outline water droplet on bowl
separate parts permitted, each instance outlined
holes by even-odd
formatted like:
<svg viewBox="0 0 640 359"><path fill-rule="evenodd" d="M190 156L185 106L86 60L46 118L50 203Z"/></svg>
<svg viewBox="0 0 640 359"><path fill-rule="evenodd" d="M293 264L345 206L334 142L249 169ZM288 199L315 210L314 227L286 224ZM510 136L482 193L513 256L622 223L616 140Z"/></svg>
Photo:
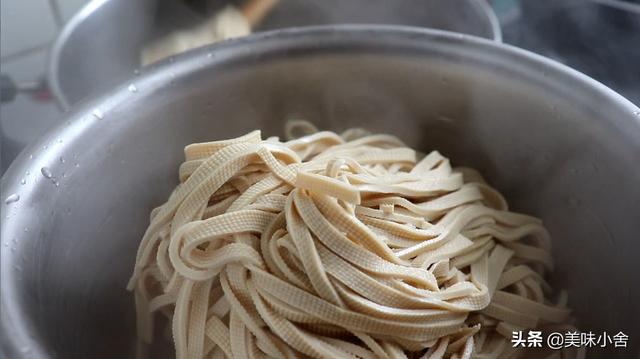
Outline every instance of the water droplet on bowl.
<svg viewBox="0 0 640 359"><path fill-rule="evenodd" d="M640 116L640 110L635 110L633 113L634 115L639 116Z"/></svg>
<svg viewBox="0 0 640 359"><path fill-rule="evenodd" d="M9 204L14 203L20 200L20 196L19 195L14 193L14 194L9 195L5 200L5 204Z"/></svg>
<svg viewBox="0 0 640 359"><path fill-rule="evenodd" d="M58 141L56 141L60 144L64 142L63 141L62 139L58 139Z"/></svg>
<svg viewBox="0 0 640 359"><path fill-rule="evenodd" d="M28 169L25 173L25 175L29 176L30 175L30 171Z"/></svg>
<svg viewBox="0 0 640 359"><path fill-rule="evenodd" d="M20 183L21 185L25 185L26 183L26 179L22 178L24 179L21 179Z"/></svg>
<svg viewBox="0 0 640 359"><path fill-rule="evenodd" d="M134 84L130 84L128 87L128 91L132 93L134 93L138 91L137 87Z"/></svg>
<svg viewBox="0 0 640 359"><path fill-rule="evenodd" d="M104 118L104 112L102 110L98 109L94 109L92 113L92 114L96 119L100 120Z"/></svg>
<svg viewBox="0 0 640 359"><path fill-rule="evenodd" d="M135 69L133 73L135 74L133 75L139 75L140 74L140 70L139 69Z"/></svg>
<svg viewBox="0 0 640 359"><path fill-rule="evenodd" d="M66 161L62 156L59 158L60 163L64 164Z"/></svg>
<svg viewBox="0 0 640 359"><path fill-rule="evenodd" d="M75 163L74 166L76 167L80 167L80 164L79 163Z"/></svg>
<svg viewBox="0 0 640 359"><path fill-rule="evenodd" d="M33 154L30 154L29 157L29 159L33 159Z"/></svg>
<svg viewBox="0 0 640 359"><path fill-rule="evenodd" d="M206 57L207 55L207 58L212 58L213 56L213 54L211 53L207 53Z"/></svg>
<svg viewBox="0 0 640 359"><path fill-rule="evenodd" d="M42 167L41 170L41 172L44 177L49 179L53 176L49 168L47 167Z"/></svg>

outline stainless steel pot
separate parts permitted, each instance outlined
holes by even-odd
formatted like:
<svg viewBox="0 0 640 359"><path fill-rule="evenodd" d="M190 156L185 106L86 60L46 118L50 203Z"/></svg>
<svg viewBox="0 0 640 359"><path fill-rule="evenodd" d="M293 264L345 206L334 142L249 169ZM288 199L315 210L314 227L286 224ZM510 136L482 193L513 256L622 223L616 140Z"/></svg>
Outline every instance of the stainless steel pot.
<svg viewBox="0 0 640 359"><path fill-rule="evenodd" d="M51 52L48 73L48 83L60 107L66 109L81 100L97 94L133 76L139 65L140 52L146 41L156 36L188 26L203 19L203 15L188 8L180 0L92 0L68 22L56 40ZM300 26L348 23L367 23L409 25L453 31L501 41L501 32L497 18L486 0L386 0L282 0L255 31L265 31ZM207 0L217 8L235 2L230 0Z"/></svg>
<svg viewBox="0 0 640 359"><path fill-rule="evenodd" d="M542 217L553 235L557 268L551 281L567 289L581 330L629 334L631 348L608 352L609 357L629 357L638 351L640 279L636 266L640 245L640 165L640 109L601 84L562 65L525 51L482 39L444 32L385 26L343 26L287 30L261 34L191 52L151 68L132 81L69 113L69 120L26 149L2 177L2 195L8 203L2 205L1 285L2 317L1 341L5 358L129 358L133 356L134 312L132 296L124 289L133 265L136 249L146 227L150 209L164 201L176 183L183 146L192 142L233 137L259 127L267 135L280 134L286 118L307 118L325 129L339 130L354 126L396 134L418 149L439 149L457 164L478 167L490 182L505 194L514 209Z"/></svg>

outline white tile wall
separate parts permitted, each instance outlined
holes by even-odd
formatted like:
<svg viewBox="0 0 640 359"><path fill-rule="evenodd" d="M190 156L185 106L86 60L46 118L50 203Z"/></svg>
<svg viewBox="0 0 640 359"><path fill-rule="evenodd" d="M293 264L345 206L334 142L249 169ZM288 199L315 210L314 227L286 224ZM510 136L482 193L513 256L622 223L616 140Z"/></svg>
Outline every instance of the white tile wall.
<svg viewBox="0 0 640 359"><path fill-rule="evenodd" d="M54 19L49 0L2 0L0 3L0 56L1 58L18 53L22 51L46 45L52 41L58 32L58 27Z"/></svg>

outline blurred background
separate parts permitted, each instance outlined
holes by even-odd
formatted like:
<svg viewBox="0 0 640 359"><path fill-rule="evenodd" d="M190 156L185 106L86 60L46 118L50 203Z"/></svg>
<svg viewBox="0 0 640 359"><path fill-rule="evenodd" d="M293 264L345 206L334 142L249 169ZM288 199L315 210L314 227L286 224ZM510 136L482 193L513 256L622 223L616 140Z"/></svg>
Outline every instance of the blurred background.
<svg viewBox="0 0 640 359"><path fill-rule="evenodd" d="M64 113L83 100L92 97L137 74L142 65L152 63L174 53L223 39L245 35L251 32L298 26L340 23L384 23L428 27L460 32L518 46L552 58L585 73L617 91L636 104L640 104L640 0L558 0L550 1L528 0L346 0L248 0L242 1L194 0L1 0L0 63L2 75L2 102L0 106L2 174L24 146L64 118Z"/></svg>

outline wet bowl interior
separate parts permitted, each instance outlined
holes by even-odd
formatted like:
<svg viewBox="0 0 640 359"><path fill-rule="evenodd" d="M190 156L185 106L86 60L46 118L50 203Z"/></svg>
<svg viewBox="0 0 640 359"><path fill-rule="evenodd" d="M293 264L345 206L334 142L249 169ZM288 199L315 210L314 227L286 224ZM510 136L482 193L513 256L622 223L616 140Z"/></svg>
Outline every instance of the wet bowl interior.
<svg viewBox="0 0 640 359"><path fill-rule="evenodd" d="M606 87L568 68L527 52L484 40L448 33L404 28L347 26L268 33L197 50L155 67L70 114L67 121L26 150L9 169L1 182L3 199L14 194L20 198L2 206L2 344L6 358L133 358L135 321L133 299L125 289L140 238L148 224L150 210L164 201L177 182L177 170L187 143L238 136L254 129L262 129L265 136L282 134L283 123L290 118L306 118L322 128L339 131L354 126L395 134L421 150L438 149L456 164L476 167L507 197L513 209L542 217L553 235L557 268L551 279L557 287L567 287L580 329L639 334L639 276L637 267L640 189L640 110Z"/></svg>

